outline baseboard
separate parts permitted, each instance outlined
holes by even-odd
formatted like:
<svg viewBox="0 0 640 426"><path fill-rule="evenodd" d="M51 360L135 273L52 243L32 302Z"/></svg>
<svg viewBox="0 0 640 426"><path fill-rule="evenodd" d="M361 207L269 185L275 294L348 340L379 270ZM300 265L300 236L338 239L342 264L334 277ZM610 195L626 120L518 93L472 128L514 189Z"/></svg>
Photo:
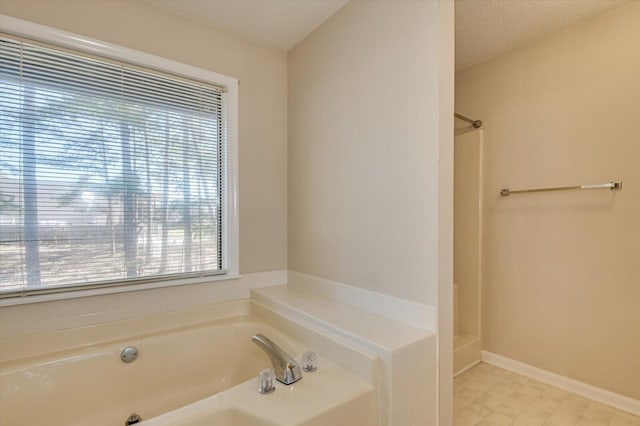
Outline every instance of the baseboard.
<svg viewBox="0 0 640 426"><path fill-rule="evenodd" d="M305 289L387 317L415 327L435 331L437 327L437 309L429 305L421 304L341 283L295 271L288 270L288 285L293 288Z"/></svg>
<svg viewBox="0 0 640 426"><path fill-rule="evenodd" d="M619 409L636 415L640 415L640 401L623 395L619 394L573 379L532 366L510 358L486 351L482 351L482 361L500 368L528 377L564 390L569 391L582 396Z"/></svg>
<svg viewBox="0 0 640 426"><path fill-rule="evenodd" d="M481 360L476 360L462 368L458 371L454 373L454 377L456 377L469 370L481 362L483 361Z"/></svg>
<svg viewBox="0 0 640 426"><path fill-rule="evenodd" d="M454 361L454 377L467 370L481 361L481 346L479 337L475 336L466 336L454 340L454 351L453 355Z"/></svg>

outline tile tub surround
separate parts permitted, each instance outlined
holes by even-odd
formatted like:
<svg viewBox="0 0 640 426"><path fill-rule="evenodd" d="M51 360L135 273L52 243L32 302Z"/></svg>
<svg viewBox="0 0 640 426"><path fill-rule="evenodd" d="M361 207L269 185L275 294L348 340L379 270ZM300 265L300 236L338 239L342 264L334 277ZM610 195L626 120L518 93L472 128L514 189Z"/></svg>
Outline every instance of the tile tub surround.
<svg viewBox="0 0 640 426"><path fill-rule="evenodd" d="M0 363L10 362L28 357L41 357L54 352L62 353L75 348L89 348L107 341L117 341L160 330L191 326L199 323L236 316L251 316L257 318L312 350L375 388L380 425L436 425L436 335L429 330L421 329L325 296L302 290L285 292L289 298L267 297L279 294L287 286L276 286L269 290L254 293L251 298L178 309L165 312L154 311L134 318L110 317L96 323L72 326L71 320L66 327L43 332L40 326L44 320L34 317L36 328L21 327L21 332L2 336L0 340Z"/></svg>
<svg viewBox="0 0 640 426"><path fill-rule="evenodd" d="M223 302L248 298L250 288L287 283L287 270L272 271L242 274L239 278L222 281L175 285L141 290L139 285L130 286L125 289L101 289L107 291L127 291L96 295L87 295L88 291L78 291L48 295L0 299L0 339L59 331L140 318L162 316L170 312L194 312L202 308L207 312L211 305ZM43 298L54 299L43 302Z"/></svg>
<svg viewBox="0 0 640 426"><path fill-rule="evenodd" d="M454 380L454 426L462 426L485 425L490 426L509 425L608 426L640 426L640 417L619 410L543 383L482 362L458 376Z"/></svg>
<svg viewBox="0 0 640 426"><path fill-rule="evenodd" d="M308 329L376 356L381 363L377 381L379 388L378 402L379 406L379 425L407 426L428 425L435 425L437 414L437 389L436 385L437 369L436 335L431 331L414 327L410 325L306 289L294 288L285 285L252 290L252 299L264 310L281 318L285 318Z"/></svg>
<svg viewBox="0 0 640 426"><path fill-rule="evenodd" d="M437 322L437 309L431 306L406 300L356 287L330 280L291 270L287 270L287 284L291 288L313 292L355 306L373 313L382 315L418 328L423 328L435 330Z"/></svg>
<svg viewBox="0 0 640 426"><path fill-rule="evenodd" d="M169 329L192 326L201 323L239 316L248 316L250 312L250 303L248 299L232 301L205 305L200 307L177 310L158 314L149 314L143 317L117 320L96 324L82 325L49 331L11 336L0 336L0 365L22 359L40 357L48 354L59 353L79 348L87 348L107 342L121 340Z"/></svg>

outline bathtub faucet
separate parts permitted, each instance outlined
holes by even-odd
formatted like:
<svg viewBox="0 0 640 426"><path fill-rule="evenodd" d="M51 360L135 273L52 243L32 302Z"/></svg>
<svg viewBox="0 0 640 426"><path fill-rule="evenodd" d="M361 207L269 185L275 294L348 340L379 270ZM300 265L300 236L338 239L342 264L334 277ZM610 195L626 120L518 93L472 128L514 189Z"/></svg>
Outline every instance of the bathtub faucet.
<svg viewBox="0 0 640 426"><path fill-rule="evenodd" d="M272 362L275 375L278 381L286 385L292 384L302 378L302 372L300 367L296 361L283 350L265 336L261 334L257 334L252 337L252 341L258 345L268 356Z"/></svg>

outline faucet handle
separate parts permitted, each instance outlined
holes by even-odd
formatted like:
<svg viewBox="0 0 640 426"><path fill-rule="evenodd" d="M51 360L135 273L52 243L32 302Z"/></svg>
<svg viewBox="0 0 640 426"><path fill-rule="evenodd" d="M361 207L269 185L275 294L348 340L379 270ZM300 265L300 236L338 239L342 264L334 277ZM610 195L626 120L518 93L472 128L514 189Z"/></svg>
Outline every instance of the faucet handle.
<svg viewBox="0 0 640 426"><path fill-rule="evenodd" d="M312 372L316 371L317 367L317 355L312 351L307 351L302 355L301 362L303 371L308 372Z"/></svg>
<svg viewBox="0 0 640 426"><path fill-rule="evenodd" d="M271 369L267 368L259 372L258 381L258 392L262 394L267 394L271 393L275 391L275 385L274 383L275 375Z"/></svg>

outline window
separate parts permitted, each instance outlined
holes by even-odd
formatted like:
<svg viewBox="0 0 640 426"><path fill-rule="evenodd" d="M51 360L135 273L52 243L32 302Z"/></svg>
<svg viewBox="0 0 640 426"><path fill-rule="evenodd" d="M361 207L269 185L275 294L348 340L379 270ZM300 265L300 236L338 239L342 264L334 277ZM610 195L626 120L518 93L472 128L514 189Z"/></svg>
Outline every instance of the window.
<svg viewBox="0 0 640 426"><path fill-rule="evenodd" d="M229 233L229 185L227 92L223 85L207 83L94 56L3 35L0 44L0 272L0 294L6 297L99 286L110 286L162 280L226 274L230 271Z"/></svg>

